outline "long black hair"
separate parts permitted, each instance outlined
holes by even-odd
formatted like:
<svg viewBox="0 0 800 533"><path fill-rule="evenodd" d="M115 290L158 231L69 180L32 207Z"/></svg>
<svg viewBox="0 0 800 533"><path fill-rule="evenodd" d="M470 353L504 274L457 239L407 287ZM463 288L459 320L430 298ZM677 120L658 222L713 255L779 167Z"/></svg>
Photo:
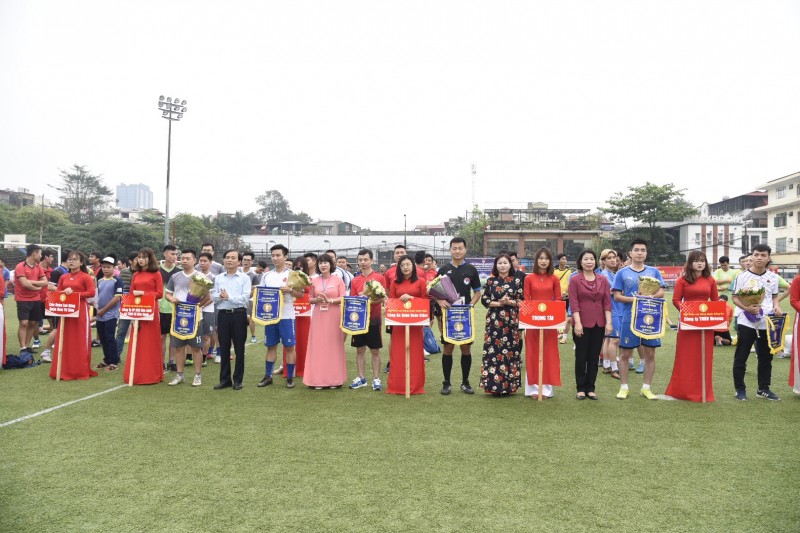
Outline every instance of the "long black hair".
<svg viewBox="0 0 800 533"><path fill-rule="evenodd" d="M400 283L406 279L403 275L400 267L403 261L408 260L412 266L412 270L411 274L408 279L412 283L416 282L418 279L416 268L416 265L412 257L408 255L402 255L397 262L396 271L397 275L396 279L396 283Z"/></svg>

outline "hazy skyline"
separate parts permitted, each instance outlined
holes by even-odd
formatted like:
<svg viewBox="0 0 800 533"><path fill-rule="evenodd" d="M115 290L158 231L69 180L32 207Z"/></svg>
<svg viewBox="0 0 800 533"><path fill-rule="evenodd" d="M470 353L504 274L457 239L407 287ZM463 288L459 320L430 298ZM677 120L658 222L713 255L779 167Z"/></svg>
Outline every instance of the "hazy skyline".
<svg viewBox="0 0 800 533"><path fill-rule="evenodd" d="M24 187L53 199L59 171L78 163L101 175L113 191L119 183L146 183L154 193L154 207L163 210L168 126L156 108L159 94L188 100L188 113L173 127L170 211L200 214L256 210L255 196L272 189L280 190L294 209L322 219L342 219L373 230L402 228L404 213L409 226L438 223L467 211L472 199L471 163L476 164L475 201L481 208L518 207L535 200L556 207L598 207L615 192L649 181L686 188L687 199L696 204L749 192L759 184L799 171L800 112L798 108L800 3L731 1L519 2L262 2L73 2L0 0L0 66L7 82L0 86L0 188Z"/></svg>

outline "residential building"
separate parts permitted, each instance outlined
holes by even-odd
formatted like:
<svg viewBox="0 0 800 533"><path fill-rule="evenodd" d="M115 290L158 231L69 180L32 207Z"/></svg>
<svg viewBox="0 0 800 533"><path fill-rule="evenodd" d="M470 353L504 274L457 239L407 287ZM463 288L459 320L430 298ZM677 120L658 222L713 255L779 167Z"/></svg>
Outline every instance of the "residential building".
<svg viewBox="0 0 800 533"><path fill-rule="evenodd" d="M597 248L601 235L599 217L588 214L590 209L552 209L545 203L531 202L524 208L484 209L484 215L488 221L484 234L483 255L491 257L503 250L517 252L522 256L531 258L540 247L547 247L555 254L564 252L571 261L585 248Z"/></svg>
<svg viewBox="0 0 800 533"><path fill-rule="evenodd" d="M16 192L8 189L0 190L0 203L11 205L17 207L22 207L34 205L35 201L35 196L29 192L27 188L19 188Z"/></svg>
<svg viewBox="0 0 800 533"><path fill-rule="evenodd" d="M657 225L672 235L678 251L687 257L690 251L698 250L705 253L711 265L716 265L720 256L728 256L735 263L739 256L752 249L755 244L766 241L767 237L766 231L767 223L766 217L760 210L767 202L767 194L758 190L734 197L725 197L720 202L700 204L699 214L677 222L659 222Z"/></svg>
<svg viewBox="0 0 800 533"><path fill-rule="evenodd" d="M489 257L494 257L501 251L516 251L523 257L532 258L537 250L542 247L550 249L554 254L565 253L570 261L574 261L582 250L586 248L597 249L600 241L601 230L570 230L553 228L546 230L499 230L489 229L484 232L483 255Z"/></svg>
<svg viewBox="0 0 800 533"><path fill-rule="evenodd" d="M767 204L756 210L766 215L768 237L767 242L770 246L774 254L797 253L800 249L800 225L797 220L800 216L800 171L771 181L758 186L764 190L768 198Z"/></svg>

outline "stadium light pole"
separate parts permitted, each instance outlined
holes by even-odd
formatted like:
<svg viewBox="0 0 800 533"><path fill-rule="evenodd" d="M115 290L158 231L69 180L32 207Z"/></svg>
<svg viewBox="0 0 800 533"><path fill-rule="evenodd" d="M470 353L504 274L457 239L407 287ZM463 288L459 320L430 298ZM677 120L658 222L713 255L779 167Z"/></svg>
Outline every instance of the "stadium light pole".
<svg viewBox="0 0 800 533"><path fill-rule="evenodd" d="M167 163L166 186L165 221L165 230L164 245L170 244L169 233L169 225L170 221L169 214L169 198L170 176L171 142L171 125L173 121L179 121L187 110L186 105L187 101L177 98L165 97L161 95L158 102L159 109L162 113L162 118L167 119L169 124L168 131L168 152Z"/></svg>

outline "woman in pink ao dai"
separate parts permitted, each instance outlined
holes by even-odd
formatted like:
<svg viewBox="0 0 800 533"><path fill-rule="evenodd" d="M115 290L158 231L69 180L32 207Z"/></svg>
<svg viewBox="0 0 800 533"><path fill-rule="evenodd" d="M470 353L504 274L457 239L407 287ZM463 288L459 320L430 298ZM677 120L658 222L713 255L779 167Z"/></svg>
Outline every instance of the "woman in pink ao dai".
<svg viewBox="0 0 800 533"><path fill-rule="evenodd" d="M309 302L313 305L303 382L306 386L318 389L325 388L340 388L347 378L344 339L340 326L341 320L341 297L346 294L346 288L341 278L331 274L335 269L335 264L331 256L326 254L318 257L318 267L320 275L312 280Z"/></svg>

